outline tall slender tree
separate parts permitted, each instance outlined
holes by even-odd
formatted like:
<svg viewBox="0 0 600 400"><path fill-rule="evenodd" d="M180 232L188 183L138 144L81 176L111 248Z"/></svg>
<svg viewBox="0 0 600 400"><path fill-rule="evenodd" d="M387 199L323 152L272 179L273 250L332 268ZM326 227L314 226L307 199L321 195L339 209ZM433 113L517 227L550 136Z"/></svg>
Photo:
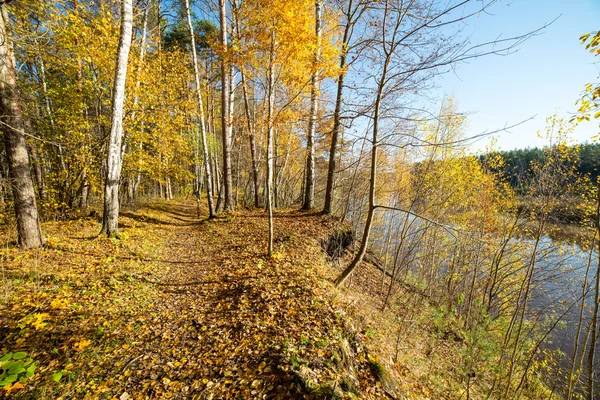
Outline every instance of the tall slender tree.
<svg viewBox="0 0 600 400"><path fill-rule="evenodd" d="M1 10L0 21L0 115L1 129L4 134L5 148L8 161L10 183L12 188L17 225L19 246L24 249L42 247L44 240L40 225L33 182L30 170L30 162L25 137L23 116L19 96L16 73L16 64L13 47L7 31L8 22L5 2L0 3Z"/></svg>
<svg viewBox="0 0 600 400"><path fill-rule="evenodd" d="M323 213L329 216L332 212L334 193L335 174L337 166L338 147L341 125L344 86L348 64L348 53L352 47L351 42L355 26L360 20L362 15L366 9L366 2L363 0L347 0L347 7L344 11L344 23L343 32L339 57L336 98L333 116L333 125L331 131L331 139L325 196ZM343 8L343 4L340 4L340 8Z"/></svg>
<svg viewBox="0 0 600 400"><path fill-rule="evenodd" d="M244 66L242 65L240 70L242 93L244 104L244 109L246 120L246 124L249 138L251 162L252 176L254 203L254 207L259 208L260 206L259 179L259 169L257 157L257 151L255 122L250 108L249 89ZM234 0L232 4L233 9L232 10L235 36L238 43L242 43L241 24L239 17L239 6L236 0Z"/></svg>
<svg viewBox="0 0 600 400"><path fill-rule="evenodd" d="M266 206L268 214L269 231L268 236L268 254L270 257L273 253L274 230L273 211L274 158L273 149L274 119L274 108L275 96L274 89L275 77L274 68L275 46L276 34L274 29L271 33L271 46L269 54L269 59L267 73L267 161L266 199Z"/></svg>
<svg viewBox="0 0 600 400"><path fill-rule="evenodd" d="M586 362L587 366L586 384L586 400L592 400L595 398L595 392L597 369L595 362L596 353L598 348L599 335L600 303L600 258L597 262L597 266L594 278L593 297L592 313L590 322L591 334ZM600 234L600 179L597 183L597 202L595 219L596 235ZM597 251L600 251L600 240L597 246Z"/></svg>
<svg viewBox="0 0 600 400"><path fill-rule="evenodd" d="M102 232L110 237L118 237L119 189L123 159L122 149L123 137L123 120L126 76L133 31L133 0L121 0L121 22L120 37L116 61L116 69L113 86L111 131L109 139L107 157L107 169L104 196L104 208Z"/></svg>
<svg viewBox="0 0 600 400"><path fill-rule="evenodd" d="M456 0L444 4L429 0L414 0L403 2L386 0L370 5L369 13L371 20L364 22L378 31L373 37L369 59L372 64L372 72L367 72L369 84L363 91L371 94L373 100L357 113L369 115L372 125L370 142L371 146L370 187L368 197L367 214L359 250L350 264L335 280L336 285L340 286L361 262L368 248L371 228L376 210L390 208L376 203L378 151L381 146L391 144L392 139L406 135L402 128L388 134L380 140L380 131L385 124L397 118L400 113L411 113L411 108L401 104L401 99L408 95L418 93L430 83L432 78L447 71L450 66L466 60L493 54L508 54L516 45L544 28L521 35L501 40L471 45L457 34L444 33L438 28L455 26L491 7L493 2L479 5L472 11L456 16L452 13L468 4L469 0ZM400 148L415 146L434 145L430 142L415 141L409 133ZM403 119L410 120L415 119L407 114ZM445 147L452 147L452 143L445 143Z"/></svg>
<svg viewBox="0 0 600 400"><path fill-rule="evenodd" d="M185 0L185 4L187 23L191 40L191 53L194 72L196 93L198 102L199 112L199 125L202 145L206 183L207 199L209 211L209 218L214 217L215 213L213 202L213 193L210 161L206 135L206 127L202 91L196 46L193 23L192 22L189 0Z"/></svg>
<svg viewBox="0 0 600 400"><path fill-rule="evenodd" d="M319 71L319 67L321 47L321 36L322 26L321 19L322 7L321 0L315 0L315 34L316 42L313 66L311 77L310 112L307 131L306 170L305 176L306 180L305 185L304 199L302 209L309 210L314 207L315 177L315 156L314 141L316 130L316 125L318 102L319 82L320 76Z"/></svg>
<svg viewBox="0 0 600 400"><path fill-rule="evenodd" d="M225 0L219 0L220 27L221 31L220 41L222 54L221 55L221 102L222 104L221 117L223 151L223 181L224 209L227 211L233 210L234 206L233 202L232 181L231 150L231 137L232 130L230 105L231 97L230 70L232 67L228 59L228 41L227 37L228 33L227 16L226 5Z"/></svg>

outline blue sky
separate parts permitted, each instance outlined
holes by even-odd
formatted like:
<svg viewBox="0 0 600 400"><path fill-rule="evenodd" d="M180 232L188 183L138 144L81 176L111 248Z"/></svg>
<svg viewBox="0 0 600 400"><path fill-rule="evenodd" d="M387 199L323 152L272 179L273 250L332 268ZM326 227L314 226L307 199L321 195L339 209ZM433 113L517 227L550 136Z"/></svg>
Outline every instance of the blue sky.
<svg viewBox="0 0 600 400"><path fill-rule="evenodd" d="M492 15L482 15L477 18L471 18L464 26L463 33L470 36L473 43L488 41L498 36L508 37L534 30L553 20L559 18L540 35L532 38L520 45L517 52L508 56L490 56L474 60L467 64L462 64L454 71L442 77L439 83L441 95L454 95L461 112L470 112L468 134L472 135L514 124L534 116L534 119L510 130L497 135L499 148L506 149L540 146L545 142L537 137L537 131L544 128L546 117L556 113L568 118L576 109L575 103L586 83L599 81L600 64L594 65L599 59L592 56L580 44L578 38L584 33L600 29L600 0L508 0L494 6L490 11ZM597 123L590 122L580 125L575 132L575 140L580 141L590 140L599 130ZM483 149L489 140L483 140L471 146L474 151Z"/></svg>

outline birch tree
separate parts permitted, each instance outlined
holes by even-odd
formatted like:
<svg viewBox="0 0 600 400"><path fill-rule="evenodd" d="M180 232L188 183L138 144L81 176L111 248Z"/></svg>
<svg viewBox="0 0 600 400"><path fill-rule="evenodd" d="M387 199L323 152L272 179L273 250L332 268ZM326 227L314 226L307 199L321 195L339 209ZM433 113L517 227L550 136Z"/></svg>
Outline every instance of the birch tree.
<svg viewBox="0 0 600 400"><path fill-rule="evenodd" d="M228 44L227 33L227 16L225 0L219 0L219 10L221 34L220 40L221 48L221 101L222 105L221 114L222 136L223 146L223 179L224 201L224 209L227 211L233 210L232 178L231 155L231 134L232 130L230 104L231 99L230 76L229 68L231 68L228 58L228 52L227 48Z"/></svg>
<svg viewBox="0 0 600 400"><path fill-rule="evenodd" d="M314 57L314 63L311 78L310 109L307 134L306 167L305 193L302 209L309 210L314 207L315 173L315 159L314 138L316 130L317 109L318 105L319 77L319 64L321 48L321 43L322 19L321 21L322 7L321 0L315 0L315 25L316 47Z"/></svg>
<svg viewBox="0 0 600 400"><path fill-rule="evenodd" d="M274 230L273 211L273 195L274 159L273 155L274 105L274 82L275 84L274 71L275 44L276 36L274 29L271 34L271 44L269 54L269 59L267 73L267 167L266 196L266 203L268 215L269 232L268 233L268 254L270 257L273 253Z"/></svg>
<svg viewBox="0 0 600 400"><path fill-rule="evenodd" d="M123 133L123 114L128 61L133 32L133 0L121 0L121 22L120 37L116 61L116 71L113 85L112 116L111 130L109 139L107 157L107 169L104 196L104 208L102 232L110 237L118 237L119 193L119 188L123 159L122 151Z"/></svg>
<svg viewBox="0 0 600 400"><path fill-rule="evenodd" d="M199 126L202 144L206 183L207 199L209 211L209 218L215 217L215 212L213 204L213 192L211 182L212 182L210 161L206 136L206 127L201 84L197 53L194 32L194 28L192 22L189 0L185 0L185 3L187 22L191 40L191 52L195 81L195 85L200 117Z"/></svg>

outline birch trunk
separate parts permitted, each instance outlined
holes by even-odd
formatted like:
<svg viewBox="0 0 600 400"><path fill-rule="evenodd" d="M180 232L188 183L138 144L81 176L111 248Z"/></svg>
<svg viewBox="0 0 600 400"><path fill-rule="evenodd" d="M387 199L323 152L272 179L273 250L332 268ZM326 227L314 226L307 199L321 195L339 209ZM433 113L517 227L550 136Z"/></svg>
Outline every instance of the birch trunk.
<svg viewBox="0 0 600 400"><path fill-rule="evenodd" d="M135 92L131 116L131 120L134 122L137 114L137 106L139 102L139 91L141 84L141 75L146 53L146 42L148 34L148 20L151 2L148 2L144 9L142 19L142 30L140 42L140 59L136 74L137 74L135 89ZM133 203L136 199L139 186L141 182L142 168L142 159L139 157L136 178L129 181L129 194L128 192L129 201ZM138 146L139 150L142 150L143 145L139 142Z"/></svg>
<svg viewBox="0 0 600 400"><path fill-rule="evenodd" d="M146 51L146 45L145 45L147 38L148 27L147 29L148 21L148 16L150 8L150 3L148 3L144 9L142 23L142 30L140 42L140 49L139 64L137 68L136 75L137 75L136 80L135 91L133 101L133 105L131 115L131 120L134 121L136 117L137 111L137 106L140 100L139 95L139 91L141 84L141 75L143 67Z"/></svg>
<svg viewBox="0 0 600 400"><path fill-rule="evenodd" d="M222 107L221 114L222 130L223 152L223 174L224 208L225 211L233 210L232 183L231 150L231 135L230 100L231 93L229 79L230 81L230 65L225 54L221 58L221 97ZM222 51L226 53L228 44L227 39L227 17L225 0L219 0L220 16L221 41Z"/></svg>
<svg viewBox="0 0 600 400"><path fill-rule="evenodd" d="M268 236L268 254L270 257L273 253L273 238L274 234L273 219L272 189L273 183L273 119L274 97L274 69L273 65L274 61L275 32L272 32L271 47L267 79L268 83L267 108L267 168L266 191L266 206L268 214L269 231Z"/></svg>
<svg viewBox="0 0 600 400"><path fill-rule="evenodd" d="M188 27L191 38L191 51L195 77L196 92L200 113L200 131L203 151L204 165L206 172L206 183L207 199L209 211L209 218L213 218L215 215L215 211L213 203L213 186L211 183L211 170L206 135L206 129L205 118L202 94L200 82L200 77L193 25L192 23L189 0L185 0Z"/></svg>
<svg viewBox="0 0 600 400"><path fill-rule="evenodd" d="M302 209L309 210L314 207L314 199L315 161L314 138L316 130L316 123L318 103L319 79L319 65L321 46L321 0L315 0L315 31L317 42L317 47L315 52L313 70L311 78L311 91L310 110L307 137L306 181L305 186L304 200Z"/></svg>
<svg viewBox="0 0 600 400"><path fill-rule="evenodd" d="M273 183L273 208L276 209L279 207L279 203L278 176L279 176L278 169L279 149L279 145L277 131L274 130L272 137L274 149L273 156L274 160L273 167L273 176L274 174Z"/></svg>
<svg viewBox="0 0 600 400"><path fill-rule="evenodd" d="M168 201L173 199L172 188L171 180L168 176L166 182L166 200L168 200Z"/></svg>
<svg viewBox="0 0 600 400"><path fill-rule="evenodd" d="M121 28L116 65L113 94L112 109L112 123L107 156L107 171L105 187L104 209L102 233L110 237L118 237L119 191L119 187L122 165L123 115L125 88L128 61L131 44L133 27L133 0L121 0Z"/></svg>
<svg viewBox="0 0 600 400"><path fill-rule="evenodd" d="M0 113L2 117L2 127L9 170L9 179L13 193L19 245L24 249L37 248L42 246L44 241L41 230L37 208L34 187L30 171L30 162L25 138L22 111L20 106L16 75L16 65L13 52L12 45L9 39L6 27L6 4L0 4L2 11L0 18L0 73Z"/></svg>

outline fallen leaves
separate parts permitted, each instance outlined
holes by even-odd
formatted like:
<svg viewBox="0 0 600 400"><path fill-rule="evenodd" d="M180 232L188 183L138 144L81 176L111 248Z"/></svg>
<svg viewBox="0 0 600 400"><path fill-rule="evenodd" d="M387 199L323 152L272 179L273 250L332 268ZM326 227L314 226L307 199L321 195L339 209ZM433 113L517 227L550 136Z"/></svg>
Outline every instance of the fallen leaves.
<svg viewBox="0 0 600 400"><path fill-rule="evenodd" d="M80 352L82 351L90 345L92 343L88 340L81 340L74 345L73 348L75 351Z"/></svg>
<svg viewBox="0 0 600 400"><path fill-rule="evenodd" d="M15 253L9 267L15 276L35 263L50 267L38 273L39 279L15 286L14 300L0 307L1 323L10 327L8 336L0 339L0 347L13 348L18 345L36 350L41 363L34 382L20 392L42 389L55 393L70 392L75 398L94 397L127 399L164 398L311 398L323 387L339 389L346 376L339 349L340 339L348 335L343 319L335 313L328 299L328 286L321 283L315 266L324 262L318 248L318 239L329 231L320 216L302 214L302 218L275 218L280 233L295 240L279 240L273 257L265 257L266 214L258 211L241 212L234 218L197 223L195 202L154 203L122 218L127 240L84 239L100 229L96 222L84 220L69 226L70 231L59 225L48 224L44 229L51 232L53 247L27 259ZM366 368L356 376L358 390L366 397L377 397L380 392L373 377Z"/></svg>
<svg viewBox="0 0 600 400"><path fill-rule="evenodd" d="M68 299L59 299L57 298L50 303L51 308L56 309L63 310L68 308L70 303Z"/></svg>
<svg viewBox="0 0 600 400"><path fill-rule="evenodd" d="M15 382L14 384L10 385L10 384L3 387L4 392L5 390L5 395L8 396L14 390L16 390L24 388L24 386L23 384L19 382Z"/></svg>

